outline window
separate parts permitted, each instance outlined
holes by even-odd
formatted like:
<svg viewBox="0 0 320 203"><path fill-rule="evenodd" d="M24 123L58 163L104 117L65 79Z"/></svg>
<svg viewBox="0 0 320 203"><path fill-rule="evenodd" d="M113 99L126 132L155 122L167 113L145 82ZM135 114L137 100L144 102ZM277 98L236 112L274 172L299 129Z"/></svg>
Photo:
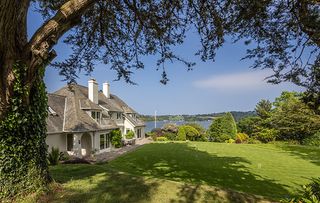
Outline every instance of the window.
<svg viewBox="0 0 320 203"><path fill-rule="evenodd" d="M111 147L111 135L109 134L101 134L100 137L100 150L106 149Z"/></svg>
<svg viewBox="0 0 320 203"><path fill-rule="evenodd" d="M100 137L100 150L105 149L105 134L101 134Z"/></svg>
<svg viewBox="0 0 320 203"><path fill-rule="evenodd" d="M111 135L110 134L106 134L106 148L109 148L111 145Z"/></svg>
<svg viewBox="0 0 320 203"><path fill-rule="evenodd" d="M137 129L137 137L140 138L141 138L141 129Z"/></svg>
<svg viewBox="0 0 320 203"><path fill-rule="evenodd" d="M122 114L121 113L117 113L117 119L122 119Z"/></svg>
<svg viewBox="0 0 320 203"><path fill-rule="evenodd" d="M73 149L73 134L67 134L67 151L72 151Z"/></svg>
<svg viewBox="0 0 320 203"><path fill-rule="evenodd" d="M94 111L91 112L91 117L99 123L100 123L100 114L101 116L100 112Z"/></svg>

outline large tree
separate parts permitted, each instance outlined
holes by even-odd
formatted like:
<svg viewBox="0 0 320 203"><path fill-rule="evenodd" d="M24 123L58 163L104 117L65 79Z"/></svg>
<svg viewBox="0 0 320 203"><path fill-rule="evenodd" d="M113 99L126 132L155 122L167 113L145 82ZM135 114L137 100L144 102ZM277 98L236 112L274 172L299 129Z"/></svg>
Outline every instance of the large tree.
<svg viewBox="0 0 320 203"><path fill-rule="evenodd" d="M272 108L272 104L269 100L261 99L263 100L259 101L255 108L255 110L257 114L261 119L265 119L269 118L271 113Z"/></svg>
<svg viewBox="0 0 320 203"><path fill-rule="evenodd" d="M118 73L118 77L130 82L130 75L136 68L144 68L138 56L154 54L159 56L158 67L163 70L161 83L166 83L168 79L163 64L167 61L178 60L190 67L195 64L184 60L172 53L171 47L183 42L187 30L194 26L200 36L201 48L197 53L204 60L213 60L217 49L224 43L225 36L232 36L235 41L244 39L247 44L252 43L246 57L255 59L253 66L273 69L274 75L270 77L271 82L291 81L308 89L306 100L311 100L310 104L319 104L319 60L320 33L319 0L295 0L289 1L279 0L210 0L177 0L173 1L165 0L0 0L0 190L0 197L9 197L22 191L27 193L47 184L50 180L46 160L45 134L46 98L43 77L45 67L50 64L61 69L60 73L69 81L74 81L79 70L91 72L96 62L108 63ZM42 13L45 20L32 37L27 38L27 15L32 4L36 5L38 12ZM67 60L53 63L53 60L57 54L53 49L56 44L65 33L68 33L64 41L72 48L73 52Z"/></svg>

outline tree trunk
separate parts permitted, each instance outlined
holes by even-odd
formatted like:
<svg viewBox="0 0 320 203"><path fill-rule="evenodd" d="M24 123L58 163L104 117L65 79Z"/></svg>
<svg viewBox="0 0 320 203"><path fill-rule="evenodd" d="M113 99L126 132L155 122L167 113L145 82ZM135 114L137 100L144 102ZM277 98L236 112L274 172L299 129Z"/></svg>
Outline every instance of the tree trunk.
<svg viewBox="0 0 320 203"><path fill-rule="evenodd" d="M43 81L44 68L39 68L32 86L27 87L25 83L28 79L27 71L32 57L25 50L26 45L28 44L26 23L29 4L29 0L1 0L0 5L0 90L0 194L0 199L7 198L11 198L17 195L36 191L46 186L49 180L48 168L46 160L47 148L45 143L46 129L45 119L47 114L46 98L45 89Z"/></svg>
<svg viewBox="0 0 320 203"><path fill-rule="evenodd" d="M30 0L1 0L0 3L0 201L3 199L12 198L17 195L26 194L37 191L47 186L50 180L46 156L47 156L47 146L45 142L46 132L47 102L47 97L43 80L46 65L55 57L55 52L52 48L61 36L79 22L81 15L96 1L92 0L71 0L66 2L57 12L55 16L40 27L28 43L27 37L27 16Z"/></svg>

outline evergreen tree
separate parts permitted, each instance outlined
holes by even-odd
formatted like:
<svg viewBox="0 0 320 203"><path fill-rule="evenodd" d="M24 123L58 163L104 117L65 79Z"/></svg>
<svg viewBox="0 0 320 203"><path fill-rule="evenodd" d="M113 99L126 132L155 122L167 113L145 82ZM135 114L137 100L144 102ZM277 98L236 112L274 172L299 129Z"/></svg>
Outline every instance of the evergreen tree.
<svg viewBox="0 0 320 203"><path fill-rule="evenodd" d="M256 104L255 110L257 114L261 119L265 119L269 118L271 114L272 104L269 100L262 99L257 105Z"/></svg>
<svg viewBox="0 0 320 203"><path fill-rule="evenodd" d="M231 113L230 114L229 112L224 115L213 120L212 123L209 128L208 131L209 140L213 141L222 142L229 139L235 139L237 131L236 124L233 117Z"/></svg>
<svg viewBox="0 0 320 203"><path fill-rule="evenodd" d="M186 139L186 134L184 126L179 126L177 137L178 140L181 141L185 141Z"/></svg>

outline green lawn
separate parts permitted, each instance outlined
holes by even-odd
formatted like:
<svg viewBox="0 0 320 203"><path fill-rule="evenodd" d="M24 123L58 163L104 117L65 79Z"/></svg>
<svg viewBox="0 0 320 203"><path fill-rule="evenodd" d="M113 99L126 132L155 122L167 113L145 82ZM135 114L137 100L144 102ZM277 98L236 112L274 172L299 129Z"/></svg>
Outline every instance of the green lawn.
<svg viewBox="0 0 320 203"><path fill-rule="evenodd" d="M309 182L311 177L320 177L320 148L266 144L262 145L226 144L198 142L190 142L188 143L157 143L146 145L133 152L118 158L108 163L97 165L60 165L51 168L51 173L57 182L62 183L63 189L53 195L52 202L177 202L223 202L256 202L265 199L278 200L300 189L300 185Z"/></svg>

